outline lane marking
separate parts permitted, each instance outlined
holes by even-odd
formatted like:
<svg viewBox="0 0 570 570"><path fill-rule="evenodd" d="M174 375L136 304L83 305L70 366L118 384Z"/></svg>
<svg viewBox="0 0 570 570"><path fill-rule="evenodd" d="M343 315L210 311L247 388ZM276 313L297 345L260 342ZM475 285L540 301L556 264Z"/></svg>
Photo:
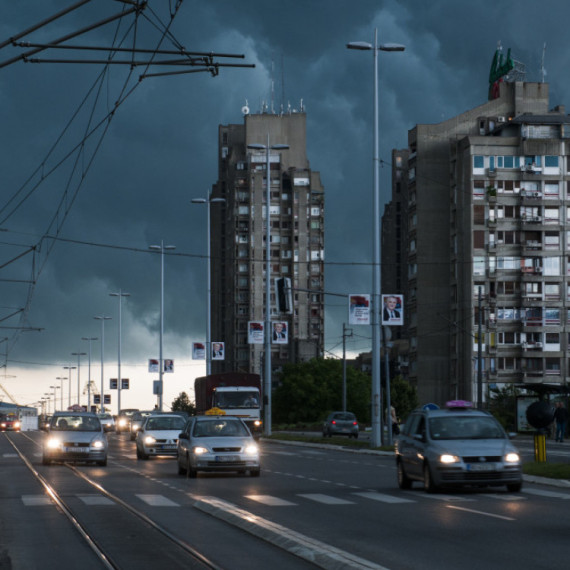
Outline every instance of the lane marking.
<svg viewBox="0 0 570 570"><path fill-rule="evenodd" d="M446 505L448 508L472 513L499 519L510 521L515 521L515 518L489 513L466 508L465 507L461 507L454 505Z"/></svg>
<svg viewBox="0 0 570 570"><path fill-rule="evenodd" d="M296 503L288 501L269 495L246 495L245 497L251 500L270 506L296 506Z"/></svg>
<svg viewBox="0 0 570 570"><path fill-rule="evenodd" d="M96 495L78 495L78 498L85 504L90 506L109 505L116 505L113 501L103 495L99 495L95 494Z"/></svg>
<svg viewBox="0 0 570 570"><path fill-rule="evenodd" d="M419 497L436 500L450 502L473 502L476 500L474 499L460 496L439 494L433 494L417 492L410 493Z"/></svg>
<svg viewBox="0 0 570 570"><path fill-rule="evenodd" d="M164 507L176 507L180 506L180 505L161 495L147 494L137 494L136 496L140 498L143 501L151 506Z"/></svg>
<svg viewBox="0 0 570 570"><path fill-rule="evenodd" d="M298 494L297 496L305 498L321 503L331 505L340 505L355 504L354 502L338 498L323 494Z"/></svg>
<svg viewBox="0 0 570 570"><path fill-rule="evenodd" d="M352 494L368 499L382 502L395 504L396 503L415 503L416 501L400 497L393 496L380 493L376 492L357 492Z"/></svg>
<svg viewBox="0 0 570 570"><path fill-rule="evenodd" d="M538 489L528 489L524 488L522 492L529 494L546 497L555 498L566 500L570 499L570 494L550 491Z"/></svg>
<svg viewBox="0 0 570 570"><path fill-rule="evenodd" d="M528 500L527 498L519 495L497 494L485 494L481 493L483 494L477 495L479 496L491 498L506 501L521 501Z"/></svg>
<svg viewBox="0 0 570 570"><path fill-rule="evenodd" d="M25 506L41 506L52 505L54 504L50 498L44 495L23 495L21 498Z"/></svg>

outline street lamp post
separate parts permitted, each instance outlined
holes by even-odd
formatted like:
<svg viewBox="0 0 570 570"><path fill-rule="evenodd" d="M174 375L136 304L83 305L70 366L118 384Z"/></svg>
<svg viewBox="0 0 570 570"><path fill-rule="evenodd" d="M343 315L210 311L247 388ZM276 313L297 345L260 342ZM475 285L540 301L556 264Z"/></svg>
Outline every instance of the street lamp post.
<svg viewBox="0 0 570 570"><path fill-rule="evenodd" d="M68 370L68 410L71 406L71 370L78 368L74 366L66 366L62 368L66 369L64 370Z"/></svg>
<svg viewBox="0 0 570 570"><path fill-rule="evenodd" d="M160 325L159 348L159 411L163 411L163 377L164 373L163 354L163 344L164 322L164 254L165 250L172 250L176 247L172 245L165 246L161 239L161 245L152 245L148 248L155 251L160 251L161 255L161 285L160 308Z"/></svg>
<svg viewBox="0 0 570 570"><path fill-rule="evenodd" d="M110 320L112 318L107 316L102 315L100 316L95 316L94 319L101 321L101 384L100 407L100 412L103 413L104 411L104 324L106 320Z"/></svg>
<svg viewBox="0 0 570 570"><path fill-rule="evenodd" d="M78 356L77 365L77 405L80 406L80 399L81 401L80 392L80 357L87 354L83 352L73 352L75 353L70 353L74 356Z"/></svg>
<svg viewBox="0 0 570 570"><path fill-rule="evenodd" d="M377 447L381 445L382 437L382 410L380 372L380 341L381 337L380 330L380 309L381 287L380 252L380 202L379 179L379 147L378 124L378 51L404 51L406 46L391 43L377 45L377 29L375 29L373 45L367 42L351 42L347 44L347 49L366 50L372 50L374 63L374 148L373 165L374 181L373 204L374 227L373 252L373 281L372 312L372 429L371 446Z"/></svg>
<svg viewBox="0 0 570 570"><path fill-rule="evenodd" d="M211 375L211 257L210 234L210 205L213 203L224 203L226 202L225 198L211 198L211 192L208 192L208 198L195 198L191 200L191 203L207 205L207 320L206 343L206 374Z"/></svg>
<svg viewBox="0 0 570 570"><path fill-rule="evenodd" d="M61 411L65 410L64 409L63 400L63 381L68 379L65 377L56 377L56 380L60 380L60 387L59 385L60 391L60 401Z"/></svg>
<svg viewBox="0 0 570 570"><path fill-rule="evenodd" d="M54 385L49 387L52 389L53 389L53 402L54 404L53 409L54 407L53 411L55 414L57 402L56 393L56 389L58 389L61 387ZM55 378L58 379L60 378Z"/></svg>
<svg viewBox="0 0 570 570"><path fill-rule="evenodd" d="M284 150L289 148L289 145L283 144L278 144L270 145L269 133L267 133L267 145L253 143L248 145L248 149L261 150L266 150L266 236L265 291L266 295L265 304L265 334L264 338L265 360L265 372L264 376L265 392L265 426L264 431L266 435L271 436L272 408L271 394L272 388L271 351L271 313L270 290L270 280L271 270L270 255L271 251L270 244L271 233L270 220L271 181L270 164L270 152L272 149L277 150Z"/></svg>
<svg viewBox="0 0 570 570"><path fill-rule="evenodd" d="M82 340L89 341L88 358L88 373L87 396L88 396L87 403L87 411L90 412L91 410L91 342L99 339L96 337L82 337Z"/></svg>
<svg viewBox="0 0 570 570"><path fill-rule="evenodd" d="M130 293L125 293L120 289L118 293L109 293L110 296L118 297L119 303L119 307L118 346L118 360L117 397L117 413L120 413L121 407L121 390L122 386L121 369L121 343L122 331L121 333L122 325L122 297L126 297L130 296Z"/></svg>

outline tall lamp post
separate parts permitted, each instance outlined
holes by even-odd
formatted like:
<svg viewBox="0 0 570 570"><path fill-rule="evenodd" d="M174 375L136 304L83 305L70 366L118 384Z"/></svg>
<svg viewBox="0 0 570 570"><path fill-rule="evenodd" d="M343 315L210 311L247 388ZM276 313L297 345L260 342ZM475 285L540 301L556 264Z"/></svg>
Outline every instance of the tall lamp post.
<svg viewBox="0 0 570 570"><path fill-rule="evenodd" d="M286 150L290 146L286 144L278 144L270 145L269 133L267 133L267 145L255 143L246 145L249 149L266 151L266 249L265 278L265 323L264 327L265 331L264 341L265 357L265 372L264 376L265 392L265 424L264 431L266 435L271 436L272 410L271 394L272 388L271 349L271 305L270 290L271 260L270 256L271 250L270 245L271 229L270 218L271 184L270 161L270 152L272 149L277 150Z"/></svg>
<svg viewBox="0 0 570 570"><path fill-rule="evenodd" d="M101 384L100 407L100 412L103 413L104 411L104 325L106 320L110 320L112 317L102 315L100 316L95 316L94 319L101 321Z"/></svg>
<svg viewBox="0 0 570 570"><path fill-rule="evenodd" d="M51 388L49 389L53 389L53 404L54 402L53 410L54 414L56 412L57 402L56 393L56 389L58 389L61 387L54 385L49 387ZM58 379L60 378L55 378Z"/></svg>
<svg viewBox="0 0 570 570"><path fill-rule="evenodd" d="M380 325L381 272L380 265L380 202L379 177L379 146L378 123L378 51L405 51L405 45L390 43L377 45L377 28L374 32L374 44L361 41L347 43L347 49L373 50L374 74L374 141L373 170L374 176L373 209L374 222L373 241L373 282L372 313L372 429L371 446L376 447L381 446L382 436L382 410L380 372L380 360L381 356L380 349L381 336Z"/></svg>
<svg viewBox="0 0 570 570"><path fill-rule="evenodd" d="M198 204L207 204L207 319L206 342L206 374L211 375L211 257L210 234L210 205L213 203L224 203L226 202L225 198L211 198L211 191L208 191L208 198L195 198L191 200L191 203Z"/></svg>
<svg viewBox="0 0 570 570"><path fill-rule="evenodd" d="M118 315L119 313L118 332L118 360L117 397L117 413L120 413L121 407L121 390L122 386L121 369L121 358L122 318L122 298L130 296L130 293L125 293L120 289L118 293L109 293L109 295L114 297L118 297L119 303L119 308Z"/></svg>
<svg viewBox="0 0 570 570"><path fill-rule="evenodd" d="M159 348L159 411L163 411L163 377L164 373L163 352L164 313L164 254L165 250L172 250L176 247L172 245L165 246L161 239L161 245L152 245L148 248L155 251L160 251L161 255L161 285L160 308L160 325Z"/></svg>
<svg viewBox="0 0 570 570"><path fill-rule="evenodd" d="M66 366L62 368L66 369L64 370L68 370L68 408L72 407L71 406L71 370L78 368L74 366Z"/></svg>
<svg viewBox="0 0 570 570"><path fill-rule="evenodd" d="M80 406L80 402L81 398L80 393L80 362L81 356L83 356L87 354L83 352L75 352L70 354L73 356L77 356L77 389L77 405Z"/></svg>
<svg viewBox="0 0 570 570"><path fill-rule="evenodd" d="M82 337L82 340L89 342L88 355L88 373L87 396L88 396L87 403L87 411L90 412L91 410L91 342L99 339L96 337Z"/></svg>
<svg viewBox="0 0 570 570"><path fill-rule="evenodd" d="M55 377L57 378L55 379L60 381L60 387L59 385L60 391L60 406L61 406L60 410L62 411L64 410L63 399L63 381L68 379L65 377Z"/></svg>

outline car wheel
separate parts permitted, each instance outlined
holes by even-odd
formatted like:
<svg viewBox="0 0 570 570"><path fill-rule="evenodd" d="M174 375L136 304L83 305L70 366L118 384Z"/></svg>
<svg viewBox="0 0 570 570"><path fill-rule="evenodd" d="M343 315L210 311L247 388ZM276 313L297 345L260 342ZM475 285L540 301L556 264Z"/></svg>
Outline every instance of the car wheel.
<svg viewBox="0 0 570 570"><path fill-rule="evenodd" d="M515 483L507 484L507 489L510 493L511 492L517 493L521 491L522 487L522 482L518 482L520 483Z"/></svg>
<svg viewBox="0 0 570 570"><path fill-rule="evenodd" d="M404 467L401 461L398 461L397 466L397 472L398 484L399 488L405 490L410 489L412 485L412 481L408 477L405 472Z"/></svg>
<svg viewBox="0 0 570 570"><path fill-rule="evenodd" d="M149 459L149 456L141 450L140 451L137 447L137 457L138 459L147 460Z"/></svg>
<svg viewBox="0 0 570 570"><path fill-rule="evenodd" d="M191 467L190 460L189 456L187 459L187 470L186 468L188 478L196 478L197 476L197 471Z"/></svg>
<svg viewBox="0 0 570 570"><path fill-rule="evenodd" d="M260 469L255 469L257 470L250 470L250 475L253 477L259 477L260 475Z"/></svg>
<svg viewBox="0 0 570 570"><path fill-rule="evenodd" d="M424 482L424 490L429 493L435 493L438 489L436 485L434 484L432 475L431 470L428 463L426 463L423 470Z"/></svg>
<svg viewBox="0 0 570 570"><path fill-rule="evenodd" d="M180 462L180 458L177 459L178 467L178 475L186 475L187 471L186 467L182 466L182 465Z"/></svg>

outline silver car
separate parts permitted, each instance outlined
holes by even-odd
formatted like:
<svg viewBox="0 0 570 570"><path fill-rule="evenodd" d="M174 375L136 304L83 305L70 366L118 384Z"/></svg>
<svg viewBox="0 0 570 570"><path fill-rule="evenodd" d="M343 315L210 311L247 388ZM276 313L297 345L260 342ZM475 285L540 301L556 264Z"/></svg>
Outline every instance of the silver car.
<svg viewBox="0 0 570 570"><path fill-rule="evenodd" d="M56 412L51 419L43 444L42 463L48 465L55 461L64 462L94 462L102 466L107 465L107 457L108 443L100 421L96 414L85 412Z"/></svg>
<svg viewBox="0 0 570 570"><path fill-rule="evenodd" d="M111 431L115 431L115 421L113 416L109 413L100 413L96 415L99 417L99 418L105 432Z"/></svg>
<svg viewBox="0 0 570 570"><path fill-rule="evenodd" d="M250 475L256 477L260 475L260 463L259 448L247 426L240 418L229 416L195 416L190 419L183 432L179 436L177 453L178 473L193 478L197 477L197 471L236 471L242 473L249 471Z"/></svg>
<svg viewBox="0 0 570 570"><path fill-rule="evenodd" d="M146 417L141 427L137 432L136 437L136 448L137 458L145 460L152 456L176 456L178 437L185 425L186 421L184 417L172 414L160 414L156 413Z"/></svg>
<svg viewBox="0 0 570 570"><path fill-rule="evenodd" d="M479 487L505 485L510 492L518 492L522 487L522 465L520 455L499 423L492 415L484 411L470 409L470 403L462 401L449 402L447 409L419 409L410 414L396 442L396 459L399 488L408 490L414 481L421 481L427 492L435 492L442 487L475 486Z"/></svg>

